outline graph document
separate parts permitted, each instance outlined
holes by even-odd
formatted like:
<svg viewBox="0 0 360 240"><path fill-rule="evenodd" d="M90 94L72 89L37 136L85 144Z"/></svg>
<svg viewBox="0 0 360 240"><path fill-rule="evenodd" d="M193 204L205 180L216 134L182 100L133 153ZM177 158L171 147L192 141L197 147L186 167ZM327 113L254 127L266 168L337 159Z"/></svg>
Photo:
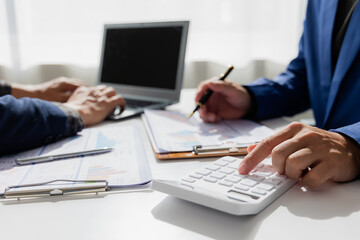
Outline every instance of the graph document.
<svg viewBox="0 0 360 240"><path fill-rule="evenodd" d="M77 135L52 144L14 155L6 156L0 158L0 194L3 194L6 187L12 185L19 185L49 181L58 179L77 180L107 180L110 187L119 187L136 185L145 183L151 180L150 172L138 128L135 123L134 125L112 127L115 125L100 127L85 129ZM100 148L105 147L114 148L111 152L102 154L59 160L43 163L21 166L16 165L15 159L19 157L42 156L73 152Z"/></svg>

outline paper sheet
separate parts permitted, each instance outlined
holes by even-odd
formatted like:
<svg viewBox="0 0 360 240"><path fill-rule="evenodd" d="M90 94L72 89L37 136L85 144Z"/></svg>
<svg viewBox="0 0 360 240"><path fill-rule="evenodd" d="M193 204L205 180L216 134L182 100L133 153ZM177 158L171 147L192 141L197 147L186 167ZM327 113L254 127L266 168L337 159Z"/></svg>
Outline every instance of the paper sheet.
<svg viewBox="0 0 360 240"><path fill-rule="evenodd" d="M159 110L145 110L145 120L151 135L155 151L158 153L179 152L192 151L194 145L212 145L221 144L225 142L246 143L252 143L257 142L266 137L274 133L272 129L252 121L246 120L224 120L218 123L205 123L195 114L192 118L188 119L183 113Z"/></svg>
<svg viewBox="0 0 360 240"><path fill-rule="evenodd" d="M1 157L0 160L0 194L3 194L6 187L12 185L18 185L43 182L57 179L80 180L108 180L109 186L113 187L130 186L145 183L151 180L150 171L141 141L137 125L114 127L100 127L85 129L78 135L46 146L14 155ZM15 162L15 158L22 157L58 154L99 148L103 147L111 147L115 149L108 153L82 157L59 160L51 162L21 166L17 166Z"/></svg>

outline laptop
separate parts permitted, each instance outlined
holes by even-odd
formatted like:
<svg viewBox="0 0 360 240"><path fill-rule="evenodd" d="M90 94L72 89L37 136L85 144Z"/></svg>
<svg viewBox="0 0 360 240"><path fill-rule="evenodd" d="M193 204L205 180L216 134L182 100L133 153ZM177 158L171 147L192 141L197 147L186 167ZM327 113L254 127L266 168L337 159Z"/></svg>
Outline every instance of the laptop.
<svg viewBox="0 0 360 240"><path fill-rule="evenodd" d="M164 108L169 105L179 102L183 79L184 63L188 31L189 25L189 21L173 21L168 22L129 23L123 24L105 24L104 29L103 44L99 71L98 84L103 84L113 87L126 101L126 107L124 111L118 107L108 118L115 120L122 119L141 114L146 109Z"/></svg>

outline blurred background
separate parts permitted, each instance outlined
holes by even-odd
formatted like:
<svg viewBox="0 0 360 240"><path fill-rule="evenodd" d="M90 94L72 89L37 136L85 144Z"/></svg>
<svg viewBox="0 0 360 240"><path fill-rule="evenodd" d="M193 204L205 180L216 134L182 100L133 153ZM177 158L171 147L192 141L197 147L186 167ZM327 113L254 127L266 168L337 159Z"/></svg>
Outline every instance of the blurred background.
<svg viewBox="0 0 360 240"><path fill-rule="evenodd" d="M234 64L236 69L228 79L241 83L249 82L260 76L272 77L284 70L288 62L297 55L298 42L301 35L306 6L306 0L170 0L0 0L0 79L24 83L39 83L59 76L76 77L82 79L91 85L96 84L102 41L104 23L146 22L155 21L189 20L190 24L187 48L184 81L184 88L196 87L200 81L223 72L227 64Z"/></svg>

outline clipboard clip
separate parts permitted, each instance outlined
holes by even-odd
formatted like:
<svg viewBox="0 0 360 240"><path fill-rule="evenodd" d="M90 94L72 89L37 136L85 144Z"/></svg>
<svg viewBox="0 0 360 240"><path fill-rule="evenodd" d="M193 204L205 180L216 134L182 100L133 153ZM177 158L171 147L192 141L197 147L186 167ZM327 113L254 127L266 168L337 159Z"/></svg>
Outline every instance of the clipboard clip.
<svg viewBox="0 0 360 240"><path fill-rule="evenodd" d="M225 142L219 145L199 145L193 146L193 151L191 152L195 155L212 155L216 154L227 155L236 155L247 154L247 147L256 143L243 143L229 142Z"/></svg>
<svg viewBox="0 0 360 240"><path fill-rule="evenodd" d="M10 186L5 189L4 196L7 199L16 198L20 199L21 198L44 197L67 195L75 194L94 193L104 192L109 189L107 180L71 180L59 179L45 182L31 184L19 185Z"/></svg>

